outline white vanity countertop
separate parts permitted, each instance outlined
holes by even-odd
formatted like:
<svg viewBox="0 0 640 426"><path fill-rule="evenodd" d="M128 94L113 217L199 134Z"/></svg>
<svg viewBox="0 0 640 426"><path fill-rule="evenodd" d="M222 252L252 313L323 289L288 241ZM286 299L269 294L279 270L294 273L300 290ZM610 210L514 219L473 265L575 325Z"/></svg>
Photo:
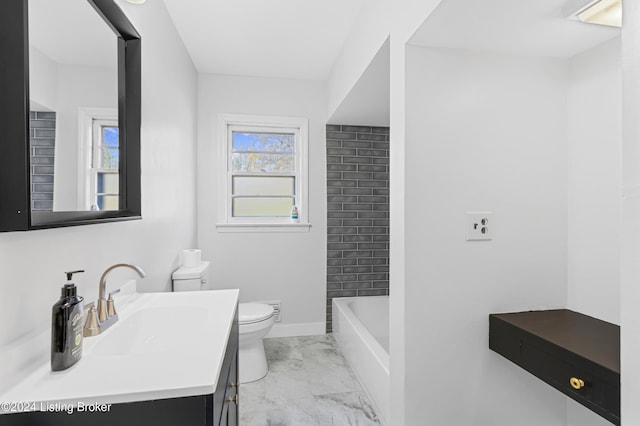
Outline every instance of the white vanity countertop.
<svg viewBox="0 0 640 426"><path fill-rule="evenodd" d="M32 403L32 407L26 406L24 411L39 409L41 403L86 404L119 403L211 394L216 388L238 301L239 290L206 291L170 293L136 293L116 298L119 321L100 335L84 339L82 360L66 370L52 373L49 362L39 367L13 387L0 395L0 412L16 412L16 405L7 409L6 403Z"/></svg>

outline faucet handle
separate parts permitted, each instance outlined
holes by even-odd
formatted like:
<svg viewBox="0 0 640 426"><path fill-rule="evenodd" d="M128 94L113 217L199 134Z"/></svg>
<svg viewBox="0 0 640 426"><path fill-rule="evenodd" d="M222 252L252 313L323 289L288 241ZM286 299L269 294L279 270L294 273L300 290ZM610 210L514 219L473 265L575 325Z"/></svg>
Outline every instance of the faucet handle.
<svg viewBox="0 0 640 426"><path fill-rule="evenodd" d="M115 308L114 300L112 296L115 292L116 293L120 291L119 289L115 291L110 293L107 302L107 317L110 318L118 315L116 311Z"/></svg>
<svg viewBox="0 0 640 426"><path fill-rule="evenodd" d="M100 333L97 311L94 302L91 303L86 306L90 309L87 314L87 317L83 331L83 336L85 337L94 336Z"/></svg>

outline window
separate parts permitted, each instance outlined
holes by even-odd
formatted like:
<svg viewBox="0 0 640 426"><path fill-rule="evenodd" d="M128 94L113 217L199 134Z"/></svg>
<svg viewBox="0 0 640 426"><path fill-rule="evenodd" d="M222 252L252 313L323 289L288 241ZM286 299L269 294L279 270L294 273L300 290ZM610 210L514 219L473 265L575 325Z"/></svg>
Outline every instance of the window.
<svg viewBox="0 0 640 426"><path fill-rule="evenodd" d="M307 199L307 158L308 120L296 118L229 115L221 115L220 120L221 161L220 214L219 230L247 231L308 230ZM291 220L291 213L294 206L298 209L299 219L296 223Z"/></svg>
<svg viewBox="0 0 640 426"><path fill-rule="evenodd" d="M91 210L118 210L119 206L119 131L117 121L93 119L92 146L92 166L90 170L90 200Z"/></svg>
<svg viewBox="0 0 640 426"><path fill-rule="evenodd" d="M78 210L119 210L119 163L120 157L119 134L117 115L117 110L108 108L80 108L78 117L79 127L78 182Z"/></svg>

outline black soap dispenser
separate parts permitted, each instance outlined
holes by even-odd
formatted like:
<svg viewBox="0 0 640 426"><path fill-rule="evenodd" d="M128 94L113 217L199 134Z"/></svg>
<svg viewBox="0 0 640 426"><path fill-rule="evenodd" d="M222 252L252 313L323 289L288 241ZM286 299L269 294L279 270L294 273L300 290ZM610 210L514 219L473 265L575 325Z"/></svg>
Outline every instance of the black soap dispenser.
<svg viewBox="0 0 640 426"><path fill-rule="evenodd" d="M71 281L73 274L83 272L83 270L66 272L68 282L62 288L61 298L53 305L52 314L51 355L51 370L56 371L64 370L75 364L81 358L82 352L83 324L82 326L83 312L83 298L77 295L77 288Z"/></svg>

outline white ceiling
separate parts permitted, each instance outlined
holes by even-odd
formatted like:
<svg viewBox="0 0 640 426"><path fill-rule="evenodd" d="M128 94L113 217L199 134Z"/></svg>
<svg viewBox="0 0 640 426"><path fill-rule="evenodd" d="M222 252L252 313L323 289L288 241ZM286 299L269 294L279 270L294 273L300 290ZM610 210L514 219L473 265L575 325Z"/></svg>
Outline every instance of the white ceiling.
<svg viewBox="0 0 640 426"><path fill-rule="evenodd" d="M326 80L358 14L366 2L362 0L218 0L164 0L172 19L198 71L207 73L314 80Z"/></svg>
<svg viewBox="0 0 640 426"><path fill-rule="evenodd" d="M566 8L568 4L575 5L577 0L444 0L409 41L412 45L480 50L500 53L536 56L569 57L595 46L620 34L620 29L583 23L578 21L566 19Z"/></svg>
<svg viewBox="0 0 640 426"><path fill-rule="evenodd" d="M29 0L29 43L55 62L60 64L108 67L116 68L117 56L117 39L115 34L87 1L69 0Z"/></svg>

